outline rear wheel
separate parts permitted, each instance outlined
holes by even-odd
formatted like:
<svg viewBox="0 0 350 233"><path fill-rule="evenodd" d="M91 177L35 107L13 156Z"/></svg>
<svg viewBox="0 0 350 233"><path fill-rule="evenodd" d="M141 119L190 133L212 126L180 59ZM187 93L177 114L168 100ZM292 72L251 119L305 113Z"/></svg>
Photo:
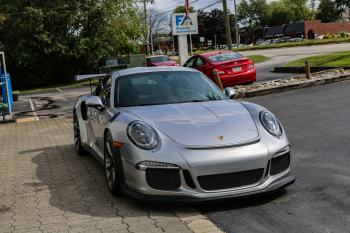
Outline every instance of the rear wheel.
<svg viewBox="0 0 350 233"><path fill-rule="evenodd" d="M74 112L73 120L74 130L74 137L75 149L79 155L86 155L86 151L83 148L81 144L80 128L78 120L78 117L76 112Z"/></svg>
<svg viewBox="0 0 350 233"><path fill-rule="evenodd" d="M116 152L111 134L108 132L105 138L104 157L104 161L106 174L106 178L109 190L113 195L117 196L121 195L119 172L116 154Z"/></svg>

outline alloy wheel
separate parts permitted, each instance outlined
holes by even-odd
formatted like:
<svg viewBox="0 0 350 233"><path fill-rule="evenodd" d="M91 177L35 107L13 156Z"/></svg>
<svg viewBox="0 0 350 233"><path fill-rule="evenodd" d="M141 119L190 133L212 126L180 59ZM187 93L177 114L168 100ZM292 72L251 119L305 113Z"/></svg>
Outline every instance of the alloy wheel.
<svg viewBox="0 0 350 233"><path fill-rule="evenodd" d="M106 145L107 150L105 153L105 166L107 179L110 189L114 189L113 188L115 184L116 176L116 165L114 162L114 156L111 147L111 142L109 138L107 138Z"/></svg>

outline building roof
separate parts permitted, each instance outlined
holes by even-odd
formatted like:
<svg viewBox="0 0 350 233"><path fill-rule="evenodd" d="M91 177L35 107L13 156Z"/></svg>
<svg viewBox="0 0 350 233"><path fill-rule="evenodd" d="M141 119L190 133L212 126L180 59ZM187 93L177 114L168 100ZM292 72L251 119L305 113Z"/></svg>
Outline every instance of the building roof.
<svg viewBox="0 0 350 233"><path fill-rule="evenodd" d="M286 24L284 28L284 33L295 32L299 31L303 31L305 30L304 23L305 22L299 22L301 23Z"/></svg>
<svg viewBox="0 0 350 233"><path fill-rule="evenodd" d="M278 26L276 26L267 28L265 34L266 35L282 34L283 33L282 30L282 25Z"/></svg>

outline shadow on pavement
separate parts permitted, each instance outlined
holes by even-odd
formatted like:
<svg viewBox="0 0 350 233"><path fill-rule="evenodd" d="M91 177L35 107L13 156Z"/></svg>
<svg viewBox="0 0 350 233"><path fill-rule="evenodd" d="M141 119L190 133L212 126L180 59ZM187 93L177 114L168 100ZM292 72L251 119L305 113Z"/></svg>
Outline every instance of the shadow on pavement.
<svg viewBox="0 0 350 233"><path fill-rule="evenodd" d="M92 155L84 156L80 156L75 152L74 145L63 145L61 146L47 147L38 149L19 152L19 154L23 154L37 152L41 152L32 158L32 162L37 165L36 172L36 177L42 182L27 183L24 185L31 186L35 186L38 194L49 198L49 204L64 211L72 212L78 214L88 215L92 216L111 217L121 216L126 217L137 217L148 216L150 212L157 208L157 213L162 212L165 214L170 210L165 206L147 206L141 205L126 197L116 197L110 194L105 178L105 172L103 167ZM49 194L43 193L49 189Z"/></svg>

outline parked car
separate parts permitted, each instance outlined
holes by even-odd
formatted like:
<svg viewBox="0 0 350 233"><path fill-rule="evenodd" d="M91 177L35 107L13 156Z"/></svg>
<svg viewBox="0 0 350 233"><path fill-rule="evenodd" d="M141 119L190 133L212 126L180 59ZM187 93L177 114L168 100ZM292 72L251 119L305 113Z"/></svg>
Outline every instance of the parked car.
<svg viewBox="0 0 350 233"><path fill-rule="evenodd" d="M97 88L94 92L78 97L73 106L73 118L72 137L75 149L79 155L86 155L88 150L103 166L106 184L113 195L118 196L123 194L140 202L181 204L186 203L193 204L239 197L256 194L267 194L285 187L294 183L295 177L291 171L291 147L283 127L278 119L269 111L263 107L250 102L231 100L236 95L233 88L225 88L225 95L215 84L199 71L181 67L140 67L111 72L100 76ZM76 77L77 81L92 79L86 75ZM84 166L83 159L76 159L76 167ZM87 181L93 178L87 175Z"/></svg>
<svg viewBox="0 0 350 233"><path fill-rule="evenodd" d="M325 35L321 35L315 38L316 39L323 39L323 36Z"/></svg>
<svg viewBox="0 0 350 233"><path fill-rule="evenodd" d="M176 52L172 52L168 53L168 56L176 56L180 53Z"/></svg>
<svg viewBox="0 0 350 233"><path fill-rule="evenodd" d="M301 41L305 41L305 39L301 38L293 38L288 41L290 42L296 42Z"/></svg>
<svg viewBox="0 0 350 233"><path fill-rule="evenodd" d="M152 57L146 58L147 63L147 67L156 66L179 66L179 64L171 58L167 56L156 56Z"/></svg>
<svg viewBox="0 0 350 233"><path fill-rule="evenodd" d="M217 69L223 86L224 87L230 86L242 83L252 83L256 81L256 71L253 63L251 59L247 58L240 54L232 51L226 50L218 51L200 54L194 56L187 60L183 67L193 68L199 70L215 82L215 78L213 72L214 69Z"/></svg>
<svg viewBox="0 0 350 233"><path fill-rule="evenodd" d="M249 44L245 47L250 47L255 45L252 43L250 44Z"/></svg>

